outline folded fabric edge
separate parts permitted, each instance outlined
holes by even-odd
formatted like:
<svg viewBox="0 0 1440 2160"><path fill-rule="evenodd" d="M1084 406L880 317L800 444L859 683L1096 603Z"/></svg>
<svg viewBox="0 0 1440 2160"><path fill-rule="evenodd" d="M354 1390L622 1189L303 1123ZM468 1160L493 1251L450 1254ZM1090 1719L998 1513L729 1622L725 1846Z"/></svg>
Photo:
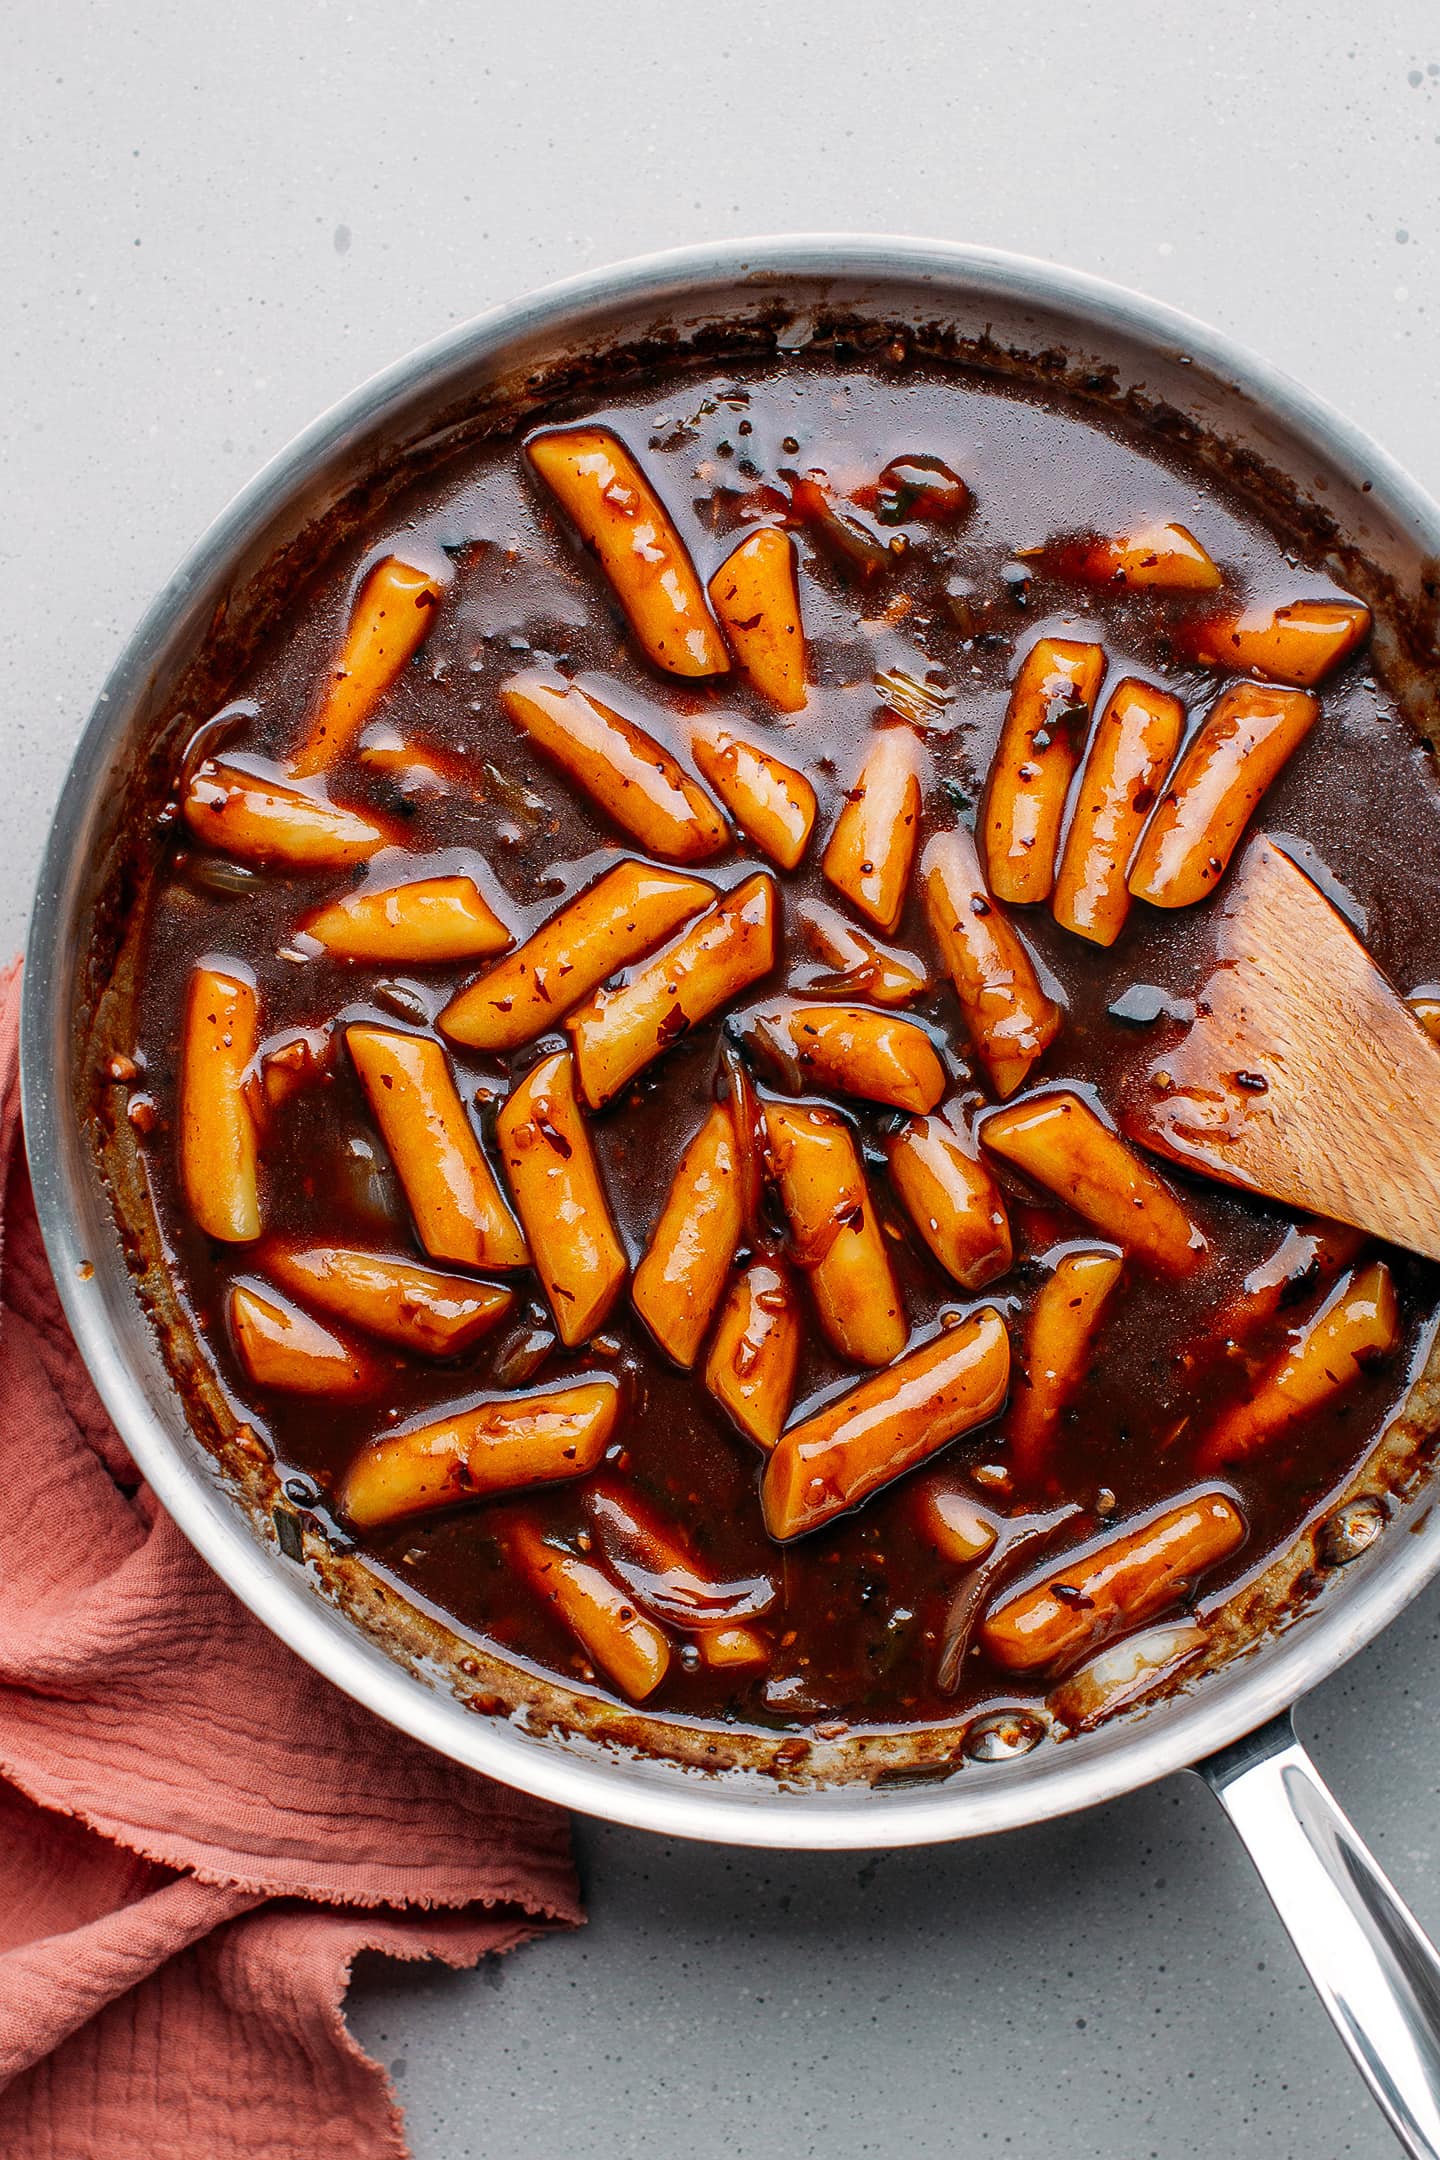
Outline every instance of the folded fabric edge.
<svg viewBox="0 0 1440 2160"><path fill-rule="evenodd" d="M322 1909L405 1913L456 1912L477 1904L487 1911L511 1905L541 1921L576 1926L584 1922L567 1818L557 1810L551 1823L538 1814L531 1823L504 1817L476 1838L524 1835L525 1846L496 1856L496 1880L457 1887L453 1895L416 1892L395 1881L376 1888L341 1886L287 1871L281 1861L269 1877L238 1868L222 1868L184 1855L189 1841L182 1835L169 1847L137 1825L121 1829L82 1803L46 1785L0 1754L0 1776L41 1810L69 1819L119 1849L191 1877L200 1884L260 1899L296 1899Z"/></svg>

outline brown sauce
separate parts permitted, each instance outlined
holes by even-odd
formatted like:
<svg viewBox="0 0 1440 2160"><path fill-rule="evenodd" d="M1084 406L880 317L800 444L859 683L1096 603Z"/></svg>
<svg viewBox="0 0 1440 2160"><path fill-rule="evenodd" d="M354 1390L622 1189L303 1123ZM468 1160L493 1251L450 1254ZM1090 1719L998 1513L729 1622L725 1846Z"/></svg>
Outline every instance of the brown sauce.
<svg viewBox="0 0 1440 2160"><path fill-rule="evenodd" d="M1196 1454L1212 1416L1245 1393L1315 1289L1239 1347L1215 1339L1216 1316L1287 1231L1285 1212L1164 1169L1211 1246L1208 1265L1180 1281L1128 1264L1038 1489L1014 1479L1001 1415L815 1533L778 1547L766 1534L756 1493L765 1458L655 1346L622 1293L593 1344L562 1350L535 1277L519 1275L515 1315L456 1361L430 1364L387 1349L383 1390L355 1403L253 1389L223 1318L229 1286L256 1271L248 1248L207 1239L189 1221L177 1170L180 1021L191 967L204 954L253 970L265 1040L339 1021L422 1030L485 961L391 970L310 953L294 936L302 914L378 875L473 871L518 940L622 856L641 853L502 714L496 690L517 668L558 668L651 729L687 767L686 717L730 717L807 776L820 799L813 840L795 871L776 871L743 842L695 868L723 889L769 867L784 910L778 970L658 1059L589 1123L631 1267L643 1252L680 1154L717 1098L720 1031L824 972L798 926L805 901L846 912L819 859L882 707L874 676L897 668L935 693L922 759L924 834L974 821L1018 658L1042 634L1101 643L1111 683L1132 672L1176 691L1194 727L1223 678L1177 661L1175 635L1198 597L1061 582L1016 554L1059 534L1177 521L1196 533L1244 603L1330 597L1331 581L1243 504L1171 465L1154 441L1104 429L1084 409L922 365L873 373L814 358L712 376L690 369L626 383L610 401L544 416L610 426L640 459L706 580L753 523L785 523L789 475L820 468L843 500L899 457L933 456L965 479L973 498L963 518L903 525L907 549L862 583L796 526L811 690L802 712L780 715L736 671L711 685L669 677L646 661L603 576L527 468L518 439L501 440L391 504L283 619L235 697L253 701L225 755L284 762L299 740L367 566L391 552L449 581L433 631L381 705L368 739L408 744L433 761L417 779L347 755L330 778L336 800L400 824L406 851L357 872L227 874L176 818L145 934L136 1044L155 1118L144 1142L156 1206L183 1297L239 1414L267 1441L291 1497L331 1523L338 1479L367 1441L523 1375L528 1389L603 1369L620 1375L626 1406L604 1475L678 1529L717 1579L774 1579L764 1667L709 1668L673 1625L674 1656L649 1706L669 1715L773 1726L951 1724L974 1706L1043 1698L1053 1673L1017 1682L972 1650L950 1692L937 1681L946 1616L965 1572L924 1534L920 1495L939 1481L1002 1518L1075 1504L1047 1559L1204 1487L1230 1492L1245 1517L1247 1540L1171 1610L1211 1605L1280 1551L1362 1461L1401 1396L1440 1294L1435 1268L1389 1251L1402 1320L1399 1347L1343 1394L1220 1475L1200 1476ZM1402 994L1440 977L1440 802L1432 762L1361 650L1323 683L1320 722L1268 793L1254 827L1285 838L1358 903L1368 948ZM584 1481L522 1492L369 1531L359 1543L376 1569L500 1654L611 1693L575 1637L506 1561L506 1530L520 1517L571 1550L587 1531ZM1194 996L1214 948L1205 906L1164 913L1139 904L1108 951L1061 931L1043 906L1014 913L1066 1018L1026 1086L1068 1081L1110 1107L1158 1035L1140 1015ZM266 1233L425 1257L354 1069L343 1051L267 1117L261 1148ZM1020 1348L1047 1252L1095 1231L1005 1171L1015 1267L973 1297L940 1273L887 1185L882 1148L892 1111L834 1095L862 1145L915 1344L958 1308L997 1305ZM950 1109L966 1120L992 1099L913 887L890 943L924 956L937 986L905 1009L944 1051ZM555 1031L504 1059L448 1050L494 1165L493 1106L566 1037ZM793 1416L862 1374L826 1347L808 1305Z"/></svg>

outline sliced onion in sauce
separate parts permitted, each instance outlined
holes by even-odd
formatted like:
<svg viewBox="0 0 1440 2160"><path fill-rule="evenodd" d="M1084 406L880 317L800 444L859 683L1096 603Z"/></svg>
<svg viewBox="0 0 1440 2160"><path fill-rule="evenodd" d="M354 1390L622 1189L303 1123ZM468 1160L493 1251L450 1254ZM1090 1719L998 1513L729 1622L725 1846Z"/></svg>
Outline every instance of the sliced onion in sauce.
<svg viewBox="0 0 1440 2160"><path fill-rule="evenodd" d="M176 788L182 799L186 795L199 768L214 757L247 723L258 717L260 708L254 700L243 699L232 702L199 726L190 737L181 755Z"/></svg>
<svg viewBox="0 0 1440 2160"><path fill-rule="evenodd" d="M721 1039L721 1062L726 1077L740 1183L742 1214L747 1241L758 1251L769 1253L775 1245L764 1215L767 1140L763 1108L743 1052L733 1035L726 1029Z"/></svg>
<svg viewBox="0 0 1440 2160"><path fill-rule="evenodd" d="M874 678L874 688L886 708L922 731L937 724L943 717L954 695L949 688L921 680L906 670L893 668L877 672Z"/></svg>
<svg viewBox="0 0 1440 2160"><path fill-rule="evenodd" d="M1132 1703L1197 1657L1209 1640L1207 1628L1192 1619L1154 1627L1110 1645L1062 1681L1046 1699L1050 1713L1073 1731L1083 1731Z"/></svg>
<svg viewBox="0 0 1440 2160"><path fill-rule="evenodd" d="M751 1024L751 1031L762 1052L770 1059L779 1075L782 1087L789 1093L801 1096L806 1090L805 1076L792 1042L783 1028L774 1026L763 1017L756 1017Z"/></svg>
<svg viewBox="0 0 1440 2160"><path fill-rule="evenodd" d="M1067 1524L1084 1515L1078 1504L1068 1503L1045 1514L1010 1518L1002 1527L996 1545L963 1576L952 1599L943 1627L936 1682L943 1693L953 1693L959 1684L964 1659L985 1604L993 1591Z"/></svg>
<svg viewBox="0 0 1440 2160"><path fill-rule="evenodd" d="M607 1562L640 1606L656 1618L687 1629L757 1617L770 1610L778 1594L775 1582L767 1575L723 1581L702 1577L670 1555L660 1554L640 1523L612 1494L594 1490L587 1496L586 1510L596 1530Z"/></svg>

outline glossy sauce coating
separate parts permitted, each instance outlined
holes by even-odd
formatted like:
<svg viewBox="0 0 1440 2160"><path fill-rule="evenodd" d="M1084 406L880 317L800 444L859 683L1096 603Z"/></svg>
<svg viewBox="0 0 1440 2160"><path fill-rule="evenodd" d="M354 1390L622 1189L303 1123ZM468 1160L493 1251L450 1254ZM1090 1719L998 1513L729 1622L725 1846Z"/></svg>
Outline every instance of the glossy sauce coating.
<svg viewBox="0 0 1440 2160"><path fill-rule="evenodd" d="M1184 526L1222 569L1228 607L1265 610L1339 595L1249 511L1077 408L921 366L873 372L813 358L734 375L675 371L543 419L612 430L642 467L695 569L693 678L657 665L514 438L396 500L304 593L236 693L258 710L223 747L243 777L206 780L200 838L177 819L149 925L137 1048L159 1116L146 1144L159 1211L186 1297L233 1398L322 1522L336 1520L346 1471L387 1435L443 1429L502 1395L618 1383L619 1411L600 1471L715 1582L764 1580L775 1590L734 1654L640 1616L608 1668L597 1627L632 1607L603 1566L580 1474L357 1533L375 1566L478 1638L538 1667L671 1713L775 1726L916 1724L1044 1696L1051 1676L1007 1671L975 1637L949 1690L936 1675L964 1563L929 1533L938 1490L1000 1521L1075 1504L1042 1550L1047 1581L1074 1548L1163 1512L1205 1481L1233 1496L1247 1534L1203 1579L1201 1608L1261 1565L1345 1478L1399 1397L1438 1292L1435 1270L1391 1253L1401 1343L1335 1402L1219 1471L1200 1472L1207 1421L1243 1399L1323 1292L1300 1287L1238 1343L1216 1320L1285 1238L1290 1217L1164 1167L1163 1178L1204 1237L1207 1264L1182 1278L1129 1259L1033 1480L1016 1473L1001 1413L783 1550L765 1533L760 1494L768 1457L705 1387L708 1332L688 1370L664 1357L620 1284L589 1341L565 1348L536 1274L516 1267L501 1213L489 1225L515 1306L448 1361L368 1338L379 1392L326 1402L251 1385L224 1322L231 1286L263 1269L264 1247L226 1245L190 1220L177 1167L177 1073L189 974L201 957L254 975L261 1049L321 1029L314 1071L260 1120L265 1239L386 1253L437 1269L472 1261L451 1239L423 1246L343 1035L354 1026L442 1043L457 1093L503 1187L494 1118L514 1086L575 1043L593 1150L632 1279L684 1153L724 1091L720 1043L795 995L866 1004L923 1027L945 1065L943 1112L964 1129L999 1098L970 1037L923 899L926 844L977 817L1018 665L1039 636L1104 648L1106 692L1128 674L1178 695L1191 733L1230 678L1180 656L1180 628L1217 612L1214 592L1076 580L1030 551L1054 536ZM488 970L508 968L560 909L626 860L646 861L674 903L673 928L643 949L664 954L712 904L759 874L774 884L777 962L609 1086L586 1042L517 974L525 1025L496 1013L480 1048L437 1017ZM1359 650L1317 687L1322 716L1265 796L1258 823L1299 841L1365 908L1369 948L1402 993L1440 978L1440 809L1431 764ZM795 867L711 824L683 870L648 853L503 707L504 685L560 675L644 729L697 788L693 727L732 725L814 789L814 829ZM1137 899L1112 947L1066 933L1042 904L1010 914L1062 1019L1020 1092L1063 1084L1104 1108L1155 1032L1109 1010L1152 1011L1192 995L1210 950L1205 907L1160 911ZM318 841L351 851L348 869L278 862L263 817L241 876L216 876L226 816L261 817L303 735L369 566L393 556L444 587L423 643L317 793L350 814L306 813ZM1094 1228L994 1156L1015 1263L976 1296L939 1265L887 1173L887 1144L914 1114L802 1081L802 1102L846 1121L914 1353L952 1316L994 1306L1019 1357L1048 1252ZM351 893L421 878L470 878L514 943L498 956L395 965L315 949L299 932L306 915ZM784 527L793 543L805 643L805 701L788 712L738 665L712 679L703 593L741 540L759 526ZM821 865L855 782L898 706L920 785L913 859L892 925L889 885L857 914ZM864 1381L871 1367L831 1347L773 1196L740 1238L729 1283L778 1263L803 1313L792 1427ZM915 971L924 987L892 1007L846 985L804 926L827 914ZM942 497L876 475L935 459L966 484ZM752 1072L763 1099L790 1101L783 1070L757 1055ZM462 1442L435 1440L437 1476L452 1477ZM665 815L685 797L665 771Z"/></svg>

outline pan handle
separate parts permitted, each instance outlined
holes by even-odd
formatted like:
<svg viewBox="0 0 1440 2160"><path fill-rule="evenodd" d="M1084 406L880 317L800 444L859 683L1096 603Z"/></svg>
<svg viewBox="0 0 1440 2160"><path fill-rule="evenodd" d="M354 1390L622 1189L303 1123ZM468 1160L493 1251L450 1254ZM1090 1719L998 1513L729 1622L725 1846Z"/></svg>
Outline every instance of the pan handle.
<svg viewBox="0 0 1440 2160"><path fill-rule="evenodd" d="M1440 2160L1440 1958L1323 1783L1286 1713L1196 1767L1229 1815L1324 2005L1404 2149L1415 2160Z"/></svg>

